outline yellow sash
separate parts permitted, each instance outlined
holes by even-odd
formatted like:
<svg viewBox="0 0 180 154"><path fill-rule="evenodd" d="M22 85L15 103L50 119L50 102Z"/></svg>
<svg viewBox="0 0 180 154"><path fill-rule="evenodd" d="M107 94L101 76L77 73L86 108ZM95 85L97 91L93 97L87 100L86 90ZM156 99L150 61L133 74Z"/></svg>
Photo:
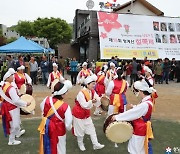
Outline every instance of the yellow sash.
<svg viewBox="0 0 180 154"><path fill-rule="evenodd" d="M59 72L55 73L54 71L53 74L55 77L55 79L59 79L60 77L57 73Z"/></svg>
<svg viewBox="0 0 180 154"><path fill-rule="evenodd" d="M46 121L48 117L54 114L54 110L51 108L53 107L51 107L48 112L46 116L42 118L42 120L38 128L38 131L40 131L40 141L39 154L44 154L43 140L43 136L45 133L45 129ZM64 102L59 100L54 104L55 109L57 110Z"/></svg>
<svg viewBox="0 0 180 154"><path fill-rule="evenodd" d="M119 94L114 94L113 107L114 105L114 113L118 113L120 105L121 105L121 104L120 100L121 102L120 97L119 95L123 93L126 87L126 81L124 80L122 80L122 84Z"/></svg>
<svg viewBox="0 0 180 154"><path fill-rule="evenodd" d="M6 85L3 87L3 92L6 93L7 89L12 85L8 82L4 84Z"/></svg>
<svg viewBox="0 0 180 154"><path fill-rule="evenodd" d="M149 121L147 121L146 125L147 127L145 139L144 144L145 150L145 154L148 154L148 143L149 139L154 139L153 130L152 132L151 122Z"/></svg>
<svg viewBox="0 0 180 154"><path fill-rule="evenodd" d="M87 101L91 100L91 98L89 93L87 89L83 89L81 90L82 92L85 96L87 100Z"/></svg>
<svg viewBox="0 0 180 154"><path fill-rule="evenodd" d="M87 68L86 70L82 69L83 73L87 75L88 77L90 74Z"/></svg>
<svg viewBox="0 0 180 154"><path fill-rule="evenodd" d="M98 78L97 83L99 83L104 77L104 75L102 75Z"/></svg>
<svg viewBox="0 0 180 154"><path fill-rule="evenodd" d="M21 73L17 72L18 76L20 76L20 77L25 79L25 77L24 73Z"/></svg>

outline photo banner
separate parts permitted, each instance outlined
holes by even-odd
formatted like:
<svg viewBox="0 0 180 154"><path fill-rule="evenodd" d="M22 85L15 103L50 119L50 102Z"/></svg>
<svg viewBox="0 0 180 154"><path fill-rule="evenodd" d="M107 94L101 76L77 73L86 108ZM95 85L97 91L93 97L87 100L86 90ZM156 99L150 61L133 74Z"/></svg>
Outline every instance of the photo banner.
<svg viewBox="0 0 180 154"><path fill-rule="evenodd" d="M155 16L136 15L126 14L121 14L102 12L97 12L98 20L99 35L100 47L100 51L101 59L109 59L113 56L117 56L121 59L132 59L134 56L138 59L144 59L144 57L148 57L148 59L155 60L159 58L170 58L168 59L176 58L176 60L180 60L180 18L161 17Z"/></svg>

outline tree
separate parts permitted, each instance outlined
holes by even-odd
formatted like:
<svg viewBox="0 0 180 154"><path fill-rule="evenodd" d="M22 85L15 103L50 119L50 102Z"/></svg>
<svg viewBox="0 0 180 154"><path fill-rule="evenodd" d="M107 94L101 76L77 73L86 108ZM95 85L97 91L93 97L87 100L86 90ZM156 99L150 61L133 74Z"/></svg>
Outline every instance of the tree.
<svg viewBox="0 0 180 154"><path fill-rule="evenodd" d="M59 18L38 18L35 22L34 20L34 25L33 25L36 36L40 37L44 37L48 39L49 41L50 46L55 49L57 49L57 45L60 43L69 43L71 38L72 28L68 25L66 21Z"/></svg>
<svg viewBox="0 0 180 154"><path fill-rule="evenodd" d="M17 26L13 27L10 27L13 29L17 32L22 36L35 36L33 29L33 22L27 21L19 21Z"/></svg>
<svg viewBox="0 0 180 154"><path fill-rule="evenodd" d="M12 37L8 39L6 39L6 42L7 44L15 41L16 40L18 39L16 37Z"/></svg>

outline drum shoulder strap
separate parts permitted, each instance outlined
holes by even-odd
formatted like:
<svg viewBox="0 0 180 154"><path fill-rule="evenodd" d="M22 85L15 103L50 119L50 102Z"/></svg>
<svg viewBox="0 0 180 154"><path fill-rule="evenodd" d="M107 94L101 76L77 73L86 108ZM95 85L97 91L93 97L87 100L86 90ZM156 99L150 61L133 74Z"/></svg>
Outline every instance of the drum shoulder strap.
<svg viewBox="0 0 180 154"><path fill-rule="evenodd" d="M52 109L57 117L60 121L64 121L57 112L57 109L59 109L63 103L63 101L58 100L55 104L54 106L53 103L52 97L49 97L50 105L51 105L51 109L50 110ZM49 112L48 111L48 113L49 113Z"/></svg>
<svg viewBox="0 0 180 154"><path fill-rule="evenodd" d="M124 80L122 80L122 85L120 91L119 95L120 93L121 95L124 91L126 87L126 81Z"/></svg>

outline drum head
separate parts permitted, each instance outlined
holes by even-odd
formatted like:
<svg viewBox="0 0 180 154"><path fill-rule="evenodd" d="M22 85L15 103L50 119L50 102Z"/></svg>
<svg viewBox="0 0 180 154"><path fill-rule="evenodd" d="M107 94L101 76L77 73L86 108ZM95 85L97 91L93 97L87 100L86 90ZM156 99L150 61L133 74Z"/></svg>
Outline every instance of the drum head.
<svg viewBox="0 0 180 154"><path fill-rule="evenodd" d="M51 92L54 92L54 87L60 80L59 79L55 79L51 84Z"/></svg>
<svg viewBox="0 0 180 154"><path fill-rule="evenodd" d="M26 94L26 85L24 84L22 85L21 86L21 87L19 91L20 96L21 95Z"/></svg>
<svg viewBox="0 0 180 154"><path fill-rule="evenodd" d="M109 98L105 97L102 97L101 100L101 107L104 111L108 111L109 104L110 102Z"/></svg>
<svg viewBox="0 0 180 154"><path fill-rule="evenodd" d="M106 129L105 133L107 138L113 142L118 143L122 143L128 141L132 136L133 132L133 128L131 124L127 122L120 122L114 121L116 122L113 122L110 124L109 125Z"/></svg>
<svg viewBox="0 0 180 154"><path fill-rule="evenodd" d="M23 96L22 94L21 99L26 102L31 102L30 106L26 107L22 107L21 110L27 114L33 113L31 112L34 111L36 105L35 100L31 95L26 94L24 95Z"/></svg>

